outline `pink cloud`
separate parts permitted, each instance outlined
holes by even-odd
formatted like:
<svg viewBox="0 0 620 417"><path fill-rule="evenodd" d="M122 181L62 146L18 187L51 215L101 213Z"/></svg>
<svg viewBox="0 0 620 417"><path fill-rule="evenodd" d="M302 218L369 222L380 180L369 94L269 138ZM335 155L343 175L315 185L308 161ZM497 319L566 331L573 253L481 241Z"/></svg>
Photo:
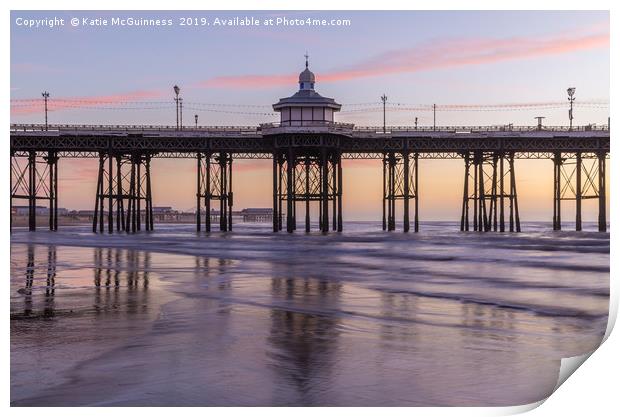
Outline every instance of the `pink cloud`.
<svg viewBox="0 0 620 417"><path fill-rule="evenodd" d="M55 111L69 109L86 106L95 107L102 107L120 104L132 101L137 101L161 97L163 93L158 90L140 90L127 93L109 95L75 97L51 97L48 102L48 111ZM30 99L26 100L11 100L11 114L17 115L20 114L29 114L41 112L44 108L44 104L43 99Z"/></svg>
<svg viewBox="0 0 620 417"><path fill-rule="evenodd" d="M410 73L435 69L480 65L506 61L550 56L609 46L609 31L602 33L573 35L565 34L552 37L529 37L498 39L456 39L436 41L410 48L388 51L361 62L351 67L319 74L320 82L333 82L400 73ZM202 83L203 87L228 88L263 88L294 84L297 79L297 74L278 75L255 75L215 77Z"/></svg>

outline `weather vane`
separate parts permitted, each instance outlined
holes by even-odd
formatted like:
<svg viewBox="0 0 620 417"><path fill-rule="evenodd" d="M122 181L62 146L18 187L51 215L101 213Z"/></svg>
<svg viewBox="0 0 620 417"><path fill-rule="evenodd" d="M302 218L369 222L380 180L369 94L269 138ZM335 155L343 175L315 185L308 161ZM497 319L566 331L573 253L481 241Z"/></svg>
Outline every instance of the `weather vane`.
<svg viewBox="0 0 620 417"><path fill-rule="evenodd" d="M309 56L307 50L305 54L305 56L304 54L306 60L305 64L307 69L308 67L308 60Z"/></svg>

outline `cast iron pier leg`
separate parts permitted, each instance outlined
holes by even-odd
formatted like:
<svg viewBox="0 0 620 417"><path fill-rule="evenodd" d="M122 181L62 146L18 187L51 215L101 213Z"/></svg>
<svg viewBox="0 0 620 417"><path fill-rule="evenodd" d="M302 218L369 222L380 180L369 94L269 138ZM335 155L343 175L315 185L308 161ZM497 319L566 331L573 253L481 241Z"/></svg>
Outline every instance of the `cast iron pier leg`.
<svg viewBox="0 0 620 417"><path fill-rule="evenodd" d="M575 199L576 203L575 224L576 231L582 231L582 183L581 179L582 167L582 157L581 152L577 152L576 157L576 176Z"/></svg>
<svg viewBox="0 0 620 417"><path fill-rule="evenodd" d="M278 172L277 155L274 151L273 156L273 170L272 174L273 178L272 177L273 185L273 207L272 216L273 232L279 232L278 223L279 212L278 209Z"/></svg>
<svg viewBox="0 0 620 417"><path fill-rule="evenodd" d="M606 175L606 153L599 153L598 158L598 173L599 203L598 230L601 232L606 232Z"/></svg>

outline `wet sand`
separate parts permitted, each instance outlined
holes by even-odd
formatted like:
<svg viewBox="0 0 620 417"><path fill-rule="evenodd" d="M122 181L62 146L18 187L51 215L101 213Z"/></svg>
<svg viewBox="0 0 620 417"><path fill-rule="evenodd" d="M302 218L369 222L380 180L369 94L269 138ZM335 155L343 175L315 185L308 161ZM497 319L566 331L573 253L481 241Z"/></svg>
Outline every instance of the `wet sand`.
<svg viewBox="0 0 620 417"><path fill-rule="evenodd" d="M561 357L579 355L597 348L606 327L609 295L609 234L552 232L534 226L520 235L456 233L452 224L429 225L419 234L385 234L367 224L351 225L343 235L272 235L264 225L241 227L231 234L196 235L190 226L163 226L151 234L125 235L92 235L87 228L66 228L56 233L13 231L11 249L11 402L13 406L52 405L378 405L391 406L440 405L517 405L537 401L550 393L556 383Z"/></svg>

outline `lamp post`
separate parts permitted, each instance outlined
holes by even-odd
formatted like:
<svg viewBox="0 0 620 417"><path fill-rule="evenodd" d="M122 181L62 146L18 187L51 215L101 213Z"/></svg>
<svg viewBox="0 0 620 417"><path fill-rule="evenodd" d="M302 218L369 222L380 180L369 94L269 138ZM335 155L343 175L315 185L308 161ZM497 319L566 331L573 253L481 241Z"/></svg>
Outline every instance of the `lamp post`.
<svg viewBox="0 0 620 417"><path fill-rule="evenodd" d="M182 130L183 128L183 99L181 98L178 99L179 105L179 129Z"/></svg>
<svg viewBox="0 0 620 417"><path fill-rule="evenodd" d="M180 97L179 99L180 87L179 89L178 85L174 85L173 88L174 91L176 96L174 99L176 103L176 130L179 130L179 109Z"/></svg>
<svg viewBox="0 0 620 417"><path fill-rule="evenodd" d="M543 127L542 123L542 120L546 118L543 116L538 116L534 118L537 119L537 130L541 131Z"/></svg>
<svg viewBox="0 0 620 417"><path fill-rule="evenodd" d="M195 122L195 127L197 131L198 125L198 114L195 114L194 116Z"/></svg>
<svg viewBox="0 0 620 417"><path fill-rule="evenodd" d="M47 132L48 128L48 99L50 95L49 92L45 91L41 93L44 100L45 121L45 129Z"/></svg>
<svg viewBox="0 0 620 417"><path fill-rule="evenodd" d="M576 90L576 88L575 87L571 87L567 89L568 98L569 104L570 102L569 117L569 130L572 130L573 114L573 103L575 99L574 95Z"/></svg>
<svg viewBox="0 0 620 417"><path fill-rule="evenodd" d="M386 105L387 97L384 93L381 97L381 101L383 102L383 132L385 135L386 131Z"/></svg>
<svg viewBox="0 0 620 417"><path fill-rule="evenodd" d="M415 129L417 130L418 126L418 117L415 117L414 121L415 125Z"/></svg>

